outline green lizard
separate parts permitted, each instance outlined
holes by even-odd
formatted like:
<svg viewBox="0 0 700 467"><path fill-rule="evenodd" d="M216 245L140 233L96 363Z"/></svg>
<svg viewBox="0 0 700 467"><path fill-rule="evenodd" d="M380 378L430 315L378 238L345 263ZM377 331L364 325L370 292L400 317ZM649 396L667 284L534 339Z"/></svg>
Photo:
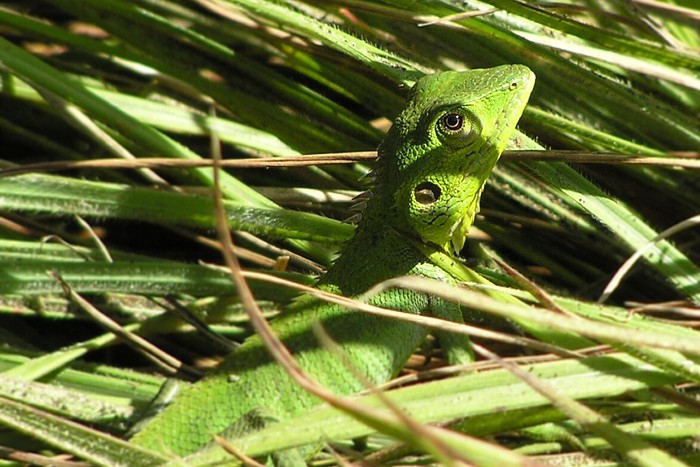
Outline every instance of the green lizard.
<svg viewBox="0 0 700 467"><path fill-rule="evenodd" d="M536 77L526 66L508 65L489 69L461 72L447 71L421 78L412 89L407 104L379 147L379 158L374 171L375 184L353 238L345 247L340 257L318 282L319 288L347 296L357 296L383 280L402 275L420 275L455 283L448 273L429 261L426 252L439 251L454 255L460 251L479 207L479 201L485 182L505 147L526 105ZM304 412L321 401L297 386L269 355L258 337L253 336L223 362L214 372L176 397L175 401L132 439L134 443L171 455L186 455L199 449L240 418L260 409L280 421ZM419 325L367 315L304 295L273 323L273 329L295 356L302 368L314 379L338 395L349 395L366 389L350 369L318 344L309 325L317 319L354 365L373 384L383 383L394 377L425 336L427 331ZM459 305L416 292L394 289L373 297L370 303L410 313L427 314L462 323ZM446 333L437 335L450 363L471 361L469 341L463 336Z"/></svg>

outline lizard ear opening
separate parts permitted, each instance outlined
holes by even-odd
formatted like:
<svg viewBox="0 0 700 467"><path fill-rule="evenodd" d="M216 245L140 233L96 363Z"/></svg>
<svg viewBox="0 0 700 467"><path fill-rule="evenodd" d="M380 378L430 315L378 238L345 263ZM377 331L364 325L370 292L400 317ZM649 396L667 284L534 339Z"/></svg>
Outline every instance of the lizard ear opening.
<svg viewBox="0 0 700 467"><path fill-rule="evenodd" d="M441 190L438 186L433 183L429 182L424 182L416 186L414 190L414 195L417 202L423 205L430 205L438 201L441 195Z"/></svg>

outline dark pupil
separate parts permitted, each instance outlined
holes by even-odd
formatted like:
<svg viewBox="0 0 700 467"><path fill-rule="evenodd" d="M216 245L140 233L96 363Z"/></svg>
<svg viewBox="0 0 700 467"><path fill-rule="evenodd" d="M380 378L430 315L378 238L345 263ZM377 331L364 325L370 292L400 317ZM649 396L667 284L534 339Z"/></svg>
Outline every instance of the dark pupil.
<svg viewBox="0 0 700 467"><path fill-rule="evenodd" d="M444 124L448 130L455 131L460 129L463 125L463 117L458 114L447 114L443 119Z"/></svg>

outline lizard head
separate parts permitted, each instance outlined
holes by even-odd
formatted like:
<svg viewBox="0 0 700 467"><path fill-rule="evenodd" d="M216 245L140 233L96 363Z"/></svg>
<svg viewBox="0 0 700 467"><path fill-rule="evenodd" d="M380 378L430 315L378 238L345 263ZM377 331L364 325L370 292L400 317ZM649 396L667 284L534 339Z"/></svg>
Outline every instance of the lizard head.
<svg viewBox="0 0 700 467"><path fill-rule="evenodd" d="M387 221L394 229L456 253L462 248L468 231L479 208L479 201L485 182L504 149L525 107L534 84L535 76L527 67L520 65L507 65L494 68L461 72L447 71L421 78L411 90L407 106L397 118L379 149L379 160L376 174Z"/></svg>

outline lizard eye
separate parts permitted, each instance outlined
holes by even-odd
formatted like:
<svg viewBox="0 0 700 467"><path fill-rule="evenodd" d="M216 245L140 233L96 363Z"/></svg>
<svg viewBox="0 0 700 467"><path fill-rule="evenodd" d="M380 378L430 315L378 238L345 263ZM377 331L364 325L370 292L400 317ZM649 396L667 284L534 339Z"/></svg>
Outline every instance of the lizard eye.
<svg viewBox="0 0 700 467"><path fill-rule="evenodd" d="M446 115L441 119L446 129L450 131L457 131L461 129L464 123L464 117L461 115L455 113L451 113Z"/></svg>
<svg viewBox="0 0 700 467"><path fill-rule="evenodd" d="M463 146L473 140L480 132L480 127L478 119L467 109L453 109L445 109L443 113L439 114L434 122L436 135L439 139L441 144L457 146Z"/></svg>
<svg viewBox="0 0 700 467"><path fill-rule="evenodd" d="M430 182L424 182L415 187L414 195L417 202L423 205L429 205L435 203L440 197L441 193L441 189L436 185Z"/></svg>

